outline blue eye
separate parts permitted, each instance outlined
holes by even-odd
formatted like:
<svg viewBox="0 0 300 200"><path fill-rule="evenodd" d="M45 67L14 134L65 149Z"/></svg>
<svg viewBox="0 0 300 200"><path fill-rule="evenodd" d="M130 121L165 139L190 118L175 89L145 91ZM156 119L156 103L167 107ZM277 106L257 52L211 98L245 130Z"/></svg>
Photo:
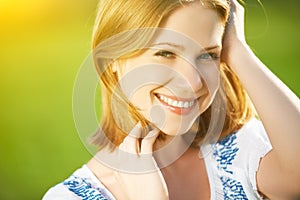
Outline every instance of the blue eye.
<svg viewBox="0 0 300 200"><path fill-rule="evenodd" d="M167 58L175 58L176 56L176 54L170 51L165 50L161 50L159 51L154 54L155 56L159 56Z"/></svg>
<svg viewBox="0 0 300 200"><path fill-rule="evenodd" d="M218 60L219 58L218 54L210 52L211 53L207 53L201 54L198 58L198 59L203 60Z"/></svg>

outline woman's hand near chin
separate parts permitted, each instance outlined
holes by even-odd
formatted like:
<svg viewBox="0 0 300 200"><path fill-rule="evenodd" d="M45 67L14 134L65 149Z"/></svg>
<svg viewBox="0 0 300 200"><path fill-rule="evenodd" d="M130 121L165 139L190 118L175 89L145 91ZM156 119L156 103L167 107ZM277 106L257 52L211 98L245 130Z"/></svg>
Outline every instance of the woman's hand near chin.
<svg viewBox="0 0 300 200"><path fill-rule="evenodd" d="M140 124L138 123L120 145L118 155L123 157L119 159L125 161L124 165L128 165L129 167L122 168L125 170L115 170L113 174L115 179L118 183L123 191L127 196L128 200L141 200L139 199L150 200L157 199L164 200L168 199L168 192L166 184L160 170L157 165L152 155L153 149L153 145L160 131L156 129L149 132L146 137L139 142L141 135L142 128ZM136 171L133 169L136 168Z"/></svg>

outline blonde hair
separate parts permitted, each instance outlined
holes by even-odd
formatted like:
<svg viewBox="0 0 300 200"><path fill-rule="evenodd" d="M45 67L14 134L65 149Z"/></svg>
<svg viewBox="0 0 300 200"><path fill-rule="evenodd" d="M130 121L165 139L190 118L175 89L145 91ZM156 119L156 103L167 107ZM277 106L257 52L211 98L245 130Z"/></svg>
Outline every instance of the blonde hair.
<svg viewBox="0 0 300 200"><path fill-rule="evenodd" d="M145 46L149 43L153 36L155 31L174 10L191 2L182 0L149 0L145 1L137 0L101 0L99 4L93 35L92 46L94 57L94 62L101 79L102 101L102 119L100 129L92 138L92 143L96 144L100 149L107 146L113 149L121 143L136 123L139 120L144 127L149 123L127 100L118 86L118 78L113 71L113 67L121 65L123 59L139 54ZM226 115L224 124L221 132L220 139L237 130L247 122L253 114L252 106L245 91L237 77L227 64L221 63L221 77L224 88L224 94L226 97ZM197 129L196 136L193 141L193 145L199 145L208 131L209 122L211 119L211 106L201 116L195 123ZM201 0L202 4L209 9L215 9L219 16L225 27L229 13L229 3L225 0ZM126 32L126 38L122 33ZM159 137L163 138L163 135Z"/></svg>

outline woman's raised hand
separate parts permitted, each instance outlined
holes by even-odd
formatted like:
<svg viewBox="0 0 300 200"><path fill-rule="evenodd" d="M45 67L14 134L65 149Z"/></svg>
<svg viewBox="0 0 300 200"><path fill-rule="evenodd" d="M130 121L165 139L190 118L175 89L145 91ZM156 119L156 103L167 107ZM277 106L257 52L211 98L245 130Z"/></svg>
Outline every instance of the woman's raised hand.
<svg viewBox="0 0 300 200"><path fill-rule="evenodd" d="M299 121L300 117L300 107L299 98L277 77L265 66L253 52L246 43L244 33L244 8L235 0L231 0L231 11L229 20L226 27L223 43L222 57L222 61L226 62L233 70L243 85L248 94L267 133L273 149L261 159L257 175L257 185L261 193L267 196L271 199L277 197L284 199L295 199L299 198L300 172L299 173L300 161L299 157L300 147L299 145L300 137L299 131L300 127ZM285 183L283 188L282 183Z"/></svg>
<svg viewBox="0 0 300 200"><path fill-rule="evenodd" d="M156 163L152 155L153 149L153 145L159 133L159 130L155 129L149 132L146 137L139 142L141 137L142 128L139 122L132 130L119 146L118 155L122 161L120 165L124 164L124 166L120 166L122 170L114 170L114 177L119 184L129 200L138 200L142 199L147 200L159 199L161 200L168 199L168 191L163 177L161 172Z"/></svg>
<svg viewBox="0 0 300 200"><path fill-rule="evenodd" d="M228 21L225 28L223 43L222 60L231 66L232 60L234 56L236 51L240 51L239 50L240 45L246 45L245 35L244 28L244 10L243 6L238 3L237 0L231 0L230 3L230 13Z"/></svg>

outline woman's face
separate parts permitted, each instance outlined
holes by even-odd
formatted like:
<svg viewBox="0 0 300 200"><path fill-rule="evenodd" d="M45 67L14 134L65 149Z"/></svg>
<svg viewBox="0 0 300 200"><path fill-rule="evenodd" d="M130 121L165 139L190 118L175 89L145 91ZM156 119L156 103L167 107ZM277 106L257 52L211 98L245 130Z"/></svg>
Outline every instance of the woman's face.
<svg viewBox="0 0 300 200"><path fill-rule="evenodd" d="M162 131L168 135L176 135L186 133L197 118L202 113L208 108L212 101L219 86L219 59L222 46L222 36L224 27L216 11L202 7L201 3L197 2L186 5L178 9L169 16L162 24L161 29L158 29L155 37L147 49L137 56L128 59L119 67L114 70L118 75L120 84L123 91L133 105L150 121Z"/></svg>

